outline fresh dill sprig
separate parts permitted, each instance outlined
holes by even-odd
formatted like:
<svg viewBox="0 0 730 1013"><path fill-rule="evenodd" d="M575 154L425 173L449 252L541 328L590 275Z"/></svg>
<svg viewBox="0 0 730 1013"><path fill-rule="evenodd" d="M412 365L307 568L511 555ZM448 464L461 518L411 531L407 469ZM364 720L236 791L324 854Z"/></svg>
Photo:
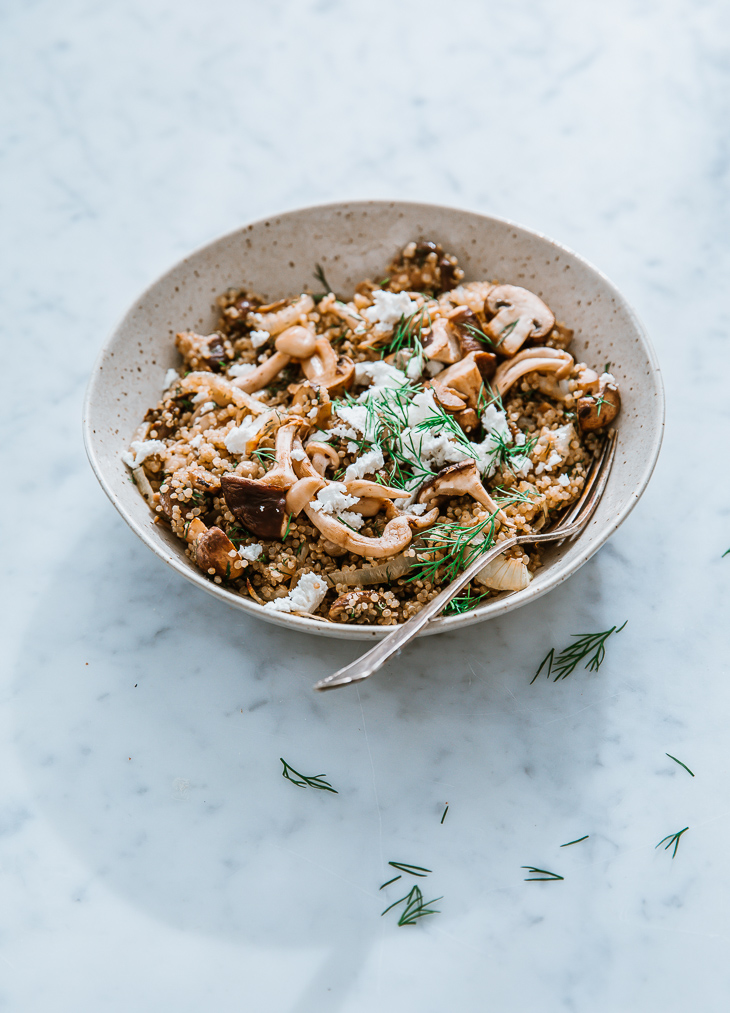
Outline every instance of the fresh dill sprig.
<svg viewBox="0 0 730 1013"><path fill-rule="evenodd" d="M492 347L496 347L494 343L483 330L469 323L463 323L459 325L471 336L477 340L485 343Z"/></svg>
<svg viewBox="0 0 730 1013"><path fill-rule="evenodd" d="M266 461L270 464L276 460L276 452L272 449L264 448L253 451L252 457L256 458L259 464L264 467Z"/></svg>
<svg viewBox="0 0 730 1013"><path fill-rule="evenodd" d="M502 344L505 339L512 333L520 321L520 318L517 319L504 327L500 333L499 339L496 343L496 347Z"/></svg>
<svg viewBox="0 0 730 1013"><path fill-rule="evenodd" d="M427 531L423 537L424 544L415 548L416 554L426 556L423 560L418 560L412 568L408 581L421 580L434 580L438 572L442 570L441 578L446 584L455 579L477 556L493 545L497 511L472 526L463 526L454 522L446 522L435 525ZM438 556L443 552L443 557Z"/></svg>
<svg viewBox="0 0 730 1013"><path fill-rule="evenodd" d="M326 293L333 293L333 290L327 280L322 267L318 262L315 266L314 276L319 282L325 290Z"/></svg>
<svg viewBox="0 0 730 1013"><path fill-rule="evenodd" d="M482 601L490 596L490 590L480 594L475 594L471 587L467 587L465 591L453 598L444 609L444 615L462 614L475 608Z"/></svg>
<svg viewBox="0 0 730 1013"><path fill-rule="evenodd" d="M729 548L722 554L721 558L723 558L729 554L730 554L730 548Z"/></svg>
<svg viewBox="0 0 730 1013"><path fill-rule="evenodd" d="M409 874L420 878L424 878L433 871L429 869L410 864L392 861L387 862L392 867L400 872Z"/></svg>
<svg viewBox="0 0 730 1013"><path fill-rule="evenodd" d="M425 305L406 316L401 316L394 328L391 338L381 351L381 358L405 349L413 349L417 352L422 352L422 347L420 339L424 326L431 326L431 317ZM416 344L421 347L415 349Z"/></svg>
<svg viewBox="0 0 730 1013"><path fill-rule="evenodd" d="M294 784L301 787L310 787L331 792L332 793L338 793L329 782L324 779L325 775L317 775L310 777L304 775L298 772L281 758L279 759L283 766L282 776L290 781Z"/></svg>
<svg viewBox="0 0 730 1013"><path fill-rule="evenodd" d="M516 503L529 503L532 499L539 498L540 494L536 492L531 487L529 490L507 489L502 485L493 488L493 500L501 507L512 505Z"/></svg>
<svg viewBox="0 0 730 1013"><path fill-rule="evenodd" d="M609 630L593 634L578 634L572 635L575 641L556 656L554 647L550 650L541 663L530 684L534 683L540 674L544 666L547 665L547 679L555 671L554 681L565 678L573 672L581 661L587 659L584 668L590 671L597 671L605 657L605 643L614 632L621 632L627 623L628 619L619 627L614 626Z"/></svg>
<svg viewBox="0 0 730 1013"><path fill-rule="evenodd" d="M560 845L561 848L573 845L574 844L579 843L589 838L590 835L585 835L578 839L568 842L564 844Z"/></svg>
<svg viewBox="0 0 730 1013"><path fill-rule="evenodd" d="M661 840L655 847L655 849L666 842L664 850L668 850L674 843L674 849L672 855L672 859L675 857L681 836L690 828L686 826L684 829L674 834L669 835Z"/></svg>
<svg viewBox="0 0 730 1013"><path fill-rule="evenodd" d="M564 880L564 877L555 873L530 866L522 866L521 868L526 870L533 875L526 877L524 881L560 881Z"/></svg>
<svg viewBox="0 0 730 1013"><path fill-rule="evenodd" d="M449 807L449 803L446 803L444 811L440 821L441 824L443 824L447 814Z"/></svg>
<svg viewBox="0 0 730 1013"><path fill-rule="evenodd" d="M409 893L392 904L381 913L381 917L392 909L405 902L405 906L398 920L398 926L415 925L420 918L440 912L430 906L443 898L439 897L424 902L423 895L419 887L415 884Z"/></svg>
<svg viewBox="0 0 730 1013"><path fill-rule="evenodd" d="M382 884L379 888L380 891L403 877L400 874Z"/></svg>
<svg viewBox="0 0 730 1013"><path fill-rule="evenodd" d="M688 766L678 759L671 754L666 753L666 755L673 760L682 767L693 777L695 776Z"/></svg>

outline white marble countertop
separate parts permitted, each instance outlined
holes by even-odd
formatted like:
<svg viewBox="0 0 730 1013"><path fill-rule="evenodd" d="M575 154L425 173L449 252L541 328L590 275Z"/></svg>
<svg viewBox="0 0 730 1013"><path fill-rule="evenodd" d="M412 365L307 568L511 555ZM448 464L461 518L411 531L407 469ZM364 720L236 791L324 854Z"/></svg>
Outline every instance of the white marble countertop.
<svg viewBox="0 0 730 1013"><path fill-rule="evenodd" d="M730 493L722 426L727 423L728 119L730 24L720 0L619 0L609 5L519 3L233 2L39 0L5 5L0 15L3 203L5 433L3 634L5 651L0 744L0 1009L18 1013L372 1012L724 1012L728 1001L730 779L727 605L730 582ZM664 450L648 492L613 540L566 585L505 619L421 642L364 688L314 696L313 679L354 657L362 646L293 635L228 610L171 573L136 540L104 497L83 455L79 418L86 379L102 339L141 288L195 246L260 215L327 200L392 196L451 204L509 217L564 241L603 269L633 302L654 340L667 382L668 420ZM547 648L627 620L598 673L580 671L561 683L529 682ZM411 928L379 915L403 883L379 891L391 859L434 870L420 885L441 911ZM280 777L280 756L304 773L326 773L340 794L301 790ZM560 873L562 882L523 882L528 864ZM676 856L654 845L687 825Z"/></svg>

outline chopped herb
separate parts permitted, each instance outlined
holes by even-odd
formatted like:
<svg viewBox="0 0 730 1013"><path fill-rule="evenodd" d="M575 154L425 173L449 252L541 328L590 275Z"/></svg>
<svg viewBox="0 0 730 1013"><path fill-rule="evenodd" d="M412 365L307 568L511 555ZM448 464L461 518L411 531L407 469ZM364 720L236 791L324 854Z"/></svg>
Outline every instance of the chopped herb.
<svg viewBox="0 0 730 1013"><path fill-rule="evenodd" d="M500 333L500 337L496 344L497 347L513 332L520 320L518 317L516 320L507 325L503 329Z"/></svg>
<svg viewBox="0 0 730 1013"><path fill-rule="evenodd" d="M384 277L379 283L380 287L383 287L389 283L390 279L390 277Z"/></svg>
<svg viewBox="0 0 730 1013"><path fill-rule="evenodd" d="M379 890L383 889L389 885L402 878L403 877L399 874L386 882L382 884Z"/></svg>
<svg viewBox="0 0 730 1013"><path fill-rule="evenodd" d="M416 555L426 557L417 561L412 569L412 575L407 578L409 582L416 580L429 580L434 581L439 571L441 580L448 583L455 579L480 553L485 551L493 544L497 511L476 524L467 527L451 522L436 524L423 535L421 545L415 547Z"/></svg>
<svg viewBox="0 0 730 1013"><path fill-rule="evenodd" d="M676 833L663 838L655 847L655 850L666 841L665 850L669 849L674 843L674 849L672 855L672 859L675 857L681 836L690 828L686 826L684 829Z"/></svg>
<svg viewBox="0 0 730 1013"><path fill-rule="evenodd" d="M460 326L469 333L472 337L493 347L495 347L494 343L482 329L480 328L468 323L462 323Z"/></svg>
<svg viewBox="0 0 730 1013"><path fill-rule="evenodd" d="M293 514L289 513L286 529L282 541L285 541L289 533L290 528L293 516Z"/></svg>
<svg viewBox="0 0 730 1013"><path fill-rule="evenodd" d="M390 861L387 863L400 872L409 874L420 878L424 878L433 870L405 863Z"/></svg>
<svg viewBox="0 0 730 1013"><path fill-rule="evenodd" d="M730 548L729 548L722 554L721 558L723 558L729 554L730 554Z"/></svg>
<svg viewBox="0 0 730 1013"><path fill-rule="evenodd" d="M462 614L473 609L482 601L490 597L490 590L480 594L475 594L470 586L465 591L453 598L444 609L444 615Z"/></svg>
<svg viewBox="0 0 730 1013"><path fill-rule="evenodd" d="M570 846L574 844L579 843L589 838L590 835L586 835L578 839L568 842L559 846L564 847Z"/></svg>
<svg viewBox="0 0 730 1013"><path fill-rule="evenodd" d="M673 760L682 767L693 777L695 776L693 772L689 768L688 766L678 759L670 754L666 753L666 755Z"/></svg>
<svg viewBox="0 0 730 1013"><path fill-rule="evenodd" d="M449 808L449 803L446 803L444 811L440 821L441 824L443 824Z"/></svg>
<svg viewBox="0 0 730 1013"><path fill-rule="evenodd" d="M560 881L565 879L558 874L530 866L522 866L521 868L526 870L532 874L540 874L525 878L525 881Z"/></svg>
<svg viewBox="0 0 730 1013"><path fill-rule="evenodd" d="M597 671L605 657L605 643L614 632L621 632L627 624L627 620L619 627L614 626L605 632L591 634L574 634L575 642L555 656L555 648L551 649L541 663L530 684L534 683L547 663L547 678L549 679L554 668L556 674L553 681L566 678L573 672L581 661L586 660L585 669L591 671Z"/></svg>
<svg viewBox="0 0 730 1013"><path fill-rule="evenodd" d="M332 293L333 291L327 280L322 267L318 262L315 266L314 276L321 284L327 293Z"/></svg>
<svg viewBox="0 0 730 1013"><path fill-rule="evenodd" d="M301 787L310 787L335 793L338 793L328 781L324 780L325 775L317 775L310 777L301 774L280 758L283 767L282 776L290 781L294 784Z"/></svg>
<svg viewBox="0 0 730 1013"><path fill-rule="evenodd" d="M610 372L611 363L610 361L606 363L605 366L604 372L608 373L609 372Z"/></svg>

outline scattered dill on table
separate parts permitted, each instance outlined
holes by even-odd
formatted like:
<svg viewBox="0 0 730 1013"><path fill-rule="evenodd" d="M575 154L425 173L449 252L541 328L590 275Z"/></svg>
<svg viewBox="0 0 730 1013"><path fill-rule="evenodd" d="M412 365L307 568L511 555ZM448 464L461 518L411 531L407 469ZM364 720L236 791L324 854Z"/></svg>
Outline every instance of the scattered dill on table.
<svg viewBox="0 0 730 1013"><path fill-rule="evenodd" d="M441 824L443 824L447 814L449 807L449 803L446 803L444 811L440 821Z"/></svg>
<svg viewBox="0 0 730 1013"><path fill-rule="evenodd" d="M589 838L590 835L585 835L582 837L574 840L561 845L560 844L560 848L570 846L574 844L579 843Z"/></svg>
<svg viewBox="0 0 730 1013"><path fill-rule="evenodd" d="M526 870L531 874L536 874L525 878L525 881L534 881L543 882L560 881L564 880L564 877L558 874L545 870L530 866L522 866L521 868Z"/></svg>
<svg viewBox="0 0 730 1013"><path fill-rule="evenodd" d="M620 633L628 623L628 619L619 627L614 626L609 630L592 634L573 634L574 642L555 656L555 648L551 649L542 661L530 684L534 683L543 669L547 665L547 679L555 671L554 681L565 678L573 672L581 661L586 660L584 668L590 671L597 671L605 657L605 643L614 632Z"/></svg>
<svg viewBox="0 0 730 1013"><path fill-rule="evenodd" d="M381 913L381 917L394 908L404 903L404 907L399 916L398 925L400 926L416 924L419 919L429 915L439 913L436 909L429 907L443 898L438 897L428 901L424 901L422 890L415 884L408 893L390 905ZM393 861L387 863L393 868L399 871L398 875L389 880L379 888L382 889L402 878L402 873L424 879L432 870L415 865Z"/></svg>
<svg viewBox="0 0 730 1013"><path fill-rule="evenodd" d="M279 759L283 766L282 776L290 781L294 784L301 787L310 787L334 793L338 793L329 782L324 779L325 775L321 774L310 777L304 775L298 772L281 758Z"/></svg>
<svg viewBox="0 0 730 1013"><path fill-rule="evenodd" d="M667 842L665 846L664 850L668 850L673 844L674 848L672 855L672 859L675 857L681 836L690 828L686 827L680 831L663 838L655 847L655 849Z"/></svg>
<svg viewBox="0 0 730 1013"><path fill-rule="evenodd" d="M693 777L695 776L688 766L671 754L665 753L668 757L675 761L675 762L681 766Z"/></svg>

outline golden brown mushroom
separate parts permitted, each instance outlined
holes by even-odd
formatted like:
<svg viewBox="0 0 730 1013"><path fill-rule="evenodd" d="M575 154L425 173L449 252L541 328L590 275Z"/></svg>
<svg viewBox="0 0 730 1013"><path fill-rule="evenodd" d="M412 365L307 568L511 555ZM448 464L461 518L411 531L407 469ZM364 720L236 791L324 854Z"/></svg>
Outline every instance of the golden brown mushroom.
<svg viewBox="0 0 730 1013"><path fill-rule="evenodd" d="M616 417L621 407L621 399L617 386L609 374L604 374L600 378L598 393L587 395L578 399L576 407L576 412L579 425L582 431L594 431L610 425Z"/></svg>
<svg viewBox="0 0 730 1013"><path fill-rule="evenodd" d="M564 351L547 347L535 347L521 351L511 359L503 362L498 368L494 377L493 387L496 391L502 397L521 376L531 372L554 373L556 379L563 379L569 375L574 363L573 357L568 353Z"/></svg>
<svg viewBox="0 0 730 1013"><path fill-rule="evenodd" d="M498 285L489 292L485 302L485 311L492 316L485 328L487 334L502 355L513 356L528 338L537 339L548 335L556 322L552 312L538 296L526 289L510 285Z"/></svg>
<svg viewBox="0 0 730 1013"><path fill-rule="evenodd" d="M225 579L233 579L240 576L244 565L232 542L220 528L214 526L199 536L194 543L195 560L198 566L207 574Z"/></svg>

